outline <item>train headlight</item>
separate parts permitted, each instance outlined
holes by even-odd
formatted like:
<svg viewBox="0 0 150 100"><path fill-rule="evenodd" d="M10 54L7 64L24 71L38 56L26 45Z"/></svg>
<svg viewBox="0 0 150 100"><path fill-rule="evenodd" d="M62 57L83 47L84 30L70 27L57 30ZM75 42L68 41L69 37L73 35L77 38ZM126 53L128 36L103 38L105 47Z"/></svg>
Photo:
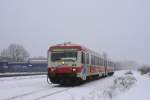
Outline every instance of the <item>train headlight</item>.
<svg viewBox="0 0 150 100"><path fill-rule="evenodd" d="M72 71L75 72L76 70L76 68L73 68Z"/></svg>
<svg viewBox="0 0 150 100"><path fill-rule="evenodd" d="M63 66L65 63L63 60L62 62Z"/></svg>
<svg viewBox="0 0 150 100"><path fill-rule="evenodd" d="M52 73L54 71L56 70L53 68L51 68Z"/></svg>

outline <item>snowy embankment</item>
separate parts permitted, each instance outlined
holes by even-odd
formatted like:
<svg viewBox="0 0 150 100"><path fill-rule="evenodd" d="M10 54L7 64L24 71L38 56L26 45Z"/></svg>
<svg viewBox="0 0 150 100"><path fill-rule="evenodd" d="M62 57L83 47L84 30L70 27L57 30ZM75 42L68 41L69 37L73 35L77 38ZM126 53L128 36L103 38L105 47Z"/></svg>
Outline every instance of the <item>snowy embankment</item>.
<svg viewBox="0 0 150 100"><path fill-rule="evenodd" d="M136 76L137 81L135 85L136 86L134 86L126 92L121 94L113 99L114 100L150 100L150 74L141 75L138 73L134 73L135 78Z"/></svg>
<svg viewBox="0 0 150 100"><path fill-rule="evenodd" d="M130 89L135 84L137 80L136 79L133 75L133 73L129 71L120 71L116 72L114 76L110 77L107 77L103 79L100 79L100 80L85 84L86 85L82 85L84 86L79 88L81 89L75 89L73 90L77 90L75 91L69 90L68 92L70 95L72 99L73 100L110 100L124 92L127 92L129 88ZM46 99L48 100L48 98ZM122 100L121 98L120 100ZM75 94L77 95L74 95Z"/></svg>
<svg viewBox="0 0 150 100"><path fill-rule="evenodd" d="M88 82L79 86L71 87L65 87L58 85L51 84L47 84L46 79L46 75L31 76L17 77L4 78L0 78L0 91L1 97L0 95L0 100L63 100L112 100L133 100L134 97L141 98L137 100L139 100L144 96L143 100L149 100L150 96L148 95L150 87L150 78L148 75L142 76L137 72L121 71L117 71L113 76L104 78L90 82Z"/></svg>
<svg viewBox="0 0 150 100"><path fill-rule="evenodd" d="M113 80L109 86L103 88L103 90L100 86L100 88L96 90L94 95L98 95L94 97L97 98L94 100L108 100L106 99L110 100L116 96L119 95L124 92L128 91L136 82L137 81L135 77L134 77L132 72L128 71L126 72L124 72L124 74L121 73L117 75L118 74L114 75L114 79Z"/></svg>

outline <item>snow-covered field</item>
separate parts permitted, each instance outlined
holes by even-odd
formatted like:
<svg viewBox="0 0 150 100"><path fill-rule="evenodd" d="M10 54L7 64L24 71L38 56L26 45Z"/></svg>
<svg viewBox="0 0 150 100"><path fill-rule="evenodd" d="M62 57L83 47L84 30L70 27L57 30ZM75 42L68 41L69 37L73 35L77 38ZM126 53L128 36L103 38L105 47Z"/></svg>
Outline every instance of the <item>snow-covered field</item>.
<svg viewBox="0 0 150 100"><path fill-rule="evenodd" d="M133 71L132 73L128 71L117 71L113 76L104 78L90 82L83 84L79 86L69 87L65 87L58 85L51 84L47 84L45 75L31 76L16 77L4 78L0 78L0 100L63 100L112 100L135 100L133 99L140 100L149 100L150 96L149 94L150 90L150 77L149 75L145 75L141 76L140 73Z"/></svg>

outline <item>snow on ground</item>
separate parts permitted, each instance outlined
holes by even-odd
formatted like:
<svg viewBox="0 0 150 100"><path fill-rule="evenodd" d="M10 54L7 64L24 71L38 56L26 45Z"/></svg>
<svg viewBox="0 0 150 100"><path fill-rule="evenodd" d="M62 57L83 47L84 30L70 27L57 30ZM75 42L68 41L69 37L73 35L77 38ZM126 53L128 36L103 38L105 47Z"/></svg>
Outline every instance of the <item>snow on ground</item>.
<svg viewBox="0 0 150 100"><path fill-rule="evenodd" d="M89 82L86 83L79 86L69 87L65 87L58 85L51 84L47 84L45 75L31 76L16 77L4 78L0 78L0 100L63 100L112 100L132 100L134 99L139 100L143 99L144 100L148 100L150 97L148 94L150 90L150 77L149 75L141 76L138 72L122 71L118 71L112 76Z"/></svg>
<svg viewBox="0 0 150 100"><path fill-rule="evenodd" d="M137 82L133 88L129 89L130 90L126 92L121 94L122 95L120 95L112 99L115 100L150 100L150 75L140 75L140 74L135 72L134 74L135 78L136 76Z"/></svg>

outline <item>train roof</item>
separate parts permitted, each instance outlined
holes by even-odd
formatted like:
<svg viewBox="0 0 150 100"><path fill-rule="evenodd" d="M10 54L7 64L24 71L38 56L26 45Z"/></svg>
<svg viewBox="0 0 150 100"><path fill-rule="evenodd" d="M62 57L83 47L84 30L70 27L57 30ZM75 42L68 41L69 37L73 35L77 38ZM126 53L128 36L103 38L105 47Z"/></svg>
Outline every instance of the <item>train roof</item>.
<svg viewBox="0 0 150 100"><path fill-rule="evenodd" d="M49 50L51 50L57 48L75 48L79 50L83 49L82 48L81 45L69 43L65 43L61 44L58 44L50 47Z"/></svg>
<svg viewBox="0 0 150 100"><path fill-rule="evenodd" d="M97 53L92 50L87 48L87 47L77 44L73 44L70 42L66 42L64 43L55 45L50 47L49 50L50 52L52 49L59 48L64 48L62 49L67 48L76 48L76 49L90 52L90 53L101 57L102 59L102 56L98 53Z"/></svg>
<svg viewBox="0 0 150 100"><path fill-rule="evenodd" d="M49 52L50 51L53 49L59 48L62 49L67 48L65 49L72 48L76 48L76 49L85 51L89 52L89 53L94 55L103 59L105 59L104 56L99 53L96 52L82 45L78 44L74 44L70 42L64 42L66 43L58 44L54 45L49 48ZM111 59L107 58L108 61L112 62Z"/></svg>

